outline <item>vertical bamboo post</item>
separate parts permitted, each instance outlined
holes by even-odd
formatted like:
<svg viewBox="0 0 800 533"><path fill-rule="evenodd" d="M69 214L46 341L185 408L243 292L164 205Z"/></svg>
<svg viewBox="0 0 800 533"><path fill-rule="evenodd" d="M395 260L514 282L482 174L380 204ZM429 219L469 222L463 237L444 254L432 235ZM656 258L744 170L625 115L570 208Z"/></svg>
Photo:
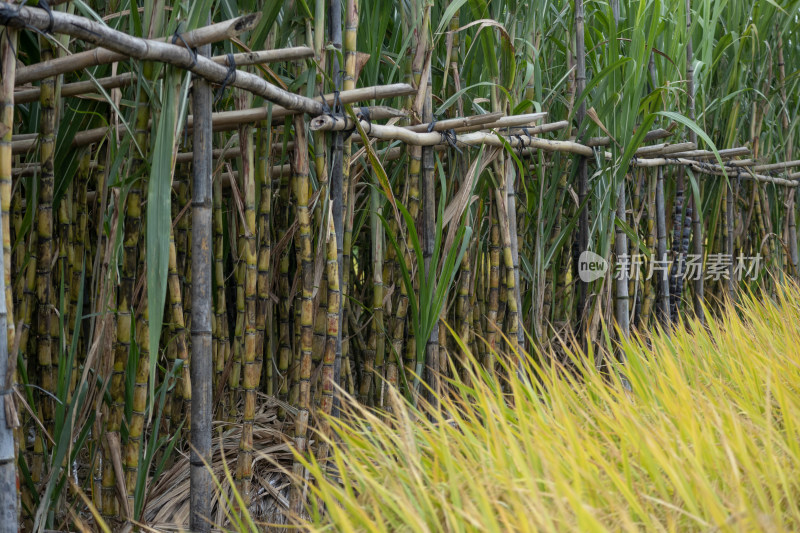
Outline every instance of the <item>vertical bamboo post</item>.
<svg viewBox="0 0 800 533"><path fill-rule="evenodd" d="M694 283L694 294L693 298L695 313L701 323L705 324L705 318L703 308L704 287L703 258L703 231L700 215L701 205L697 205L692 197L692 213L693 234L692 248L693 254L699 257L694 258L699 261L699 268ZM691 0L685 1L687 36L686 59L687 94L687 103L688 117L691 120L695 121L694 80L693 54L691 28ZM697 143L697 135L693 130L689 130L689 142Z"/></svg>
<svg viewBox="0 0 800 533"><path fill-rule="evenodd" d="M578 188L578 194L580 209L578 227L578 253L588 250L589 232L589 207L587 203L588 189L588 183L587 162L585 157L579 155L577 172ZM584 92L586 83L585 49L584 36L584 9L583 0L575 0L575 32L576 54L576 76L575 80L576 92L580 96ZM587 305L588 283L578 280L577 317L579 323L583 321ZM576 112L575 116L578 127L579 142L582 137L582 128L586 113L586 107L585 100L582 100Z"/></svg>
<svg viewBox="0 0 800 533"><path fill-rule="evenodd" d="M195 78L193 85L193 112L194 116L193 147L192 234L192 313L191 328L192 350L191 380L192 392L191 414L190 497L190 527L192 531L205 532L210 531L210 522L207 517L211 510L211 496L212 482L208 466L211 462L212 382L212 333L211 329L212 307L212 181L211 177L212 153L211 86L203 78ZM210 44L198 48L198 53L206 56L210 55Z"/></svg>

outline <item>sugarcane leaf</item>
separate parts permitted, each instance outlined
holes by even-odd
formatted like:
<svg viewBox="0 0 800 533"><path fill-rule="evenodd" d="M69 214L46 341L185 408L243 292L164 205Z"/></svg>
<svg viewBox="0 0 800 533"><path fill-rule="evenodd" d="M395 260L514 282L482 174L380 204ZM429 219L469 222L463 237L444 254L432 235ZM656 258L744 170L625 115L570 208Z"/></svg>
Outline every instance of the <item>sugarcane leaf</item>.
<svg viewBox="0 0 800 533"><path fill-rule="evenodd" d="M651 258L652 254L648 247L643 243L635 230L631 226L621 219L615 217L615 223L628 237L631 243L635 244L638 249L649 259Z"/></svg>
<svg viewBox="0 0 800 533"><path fill-rule="evenodd" d="M399 228L401 225L401 219L397 207L397 203L392 188L385 170L373 148L365 131L361 125L359 120L353 110L351 105L346 106L347 113L353 121L364 145L370 164L385 195L392 206L395 219Z"/></svg>
<svg viewBox="0 0 800 533"><path fill-rule="evenodd" d="M435 32L435 35L440 35L463 5L467 3L467 0L456 0L449 3L446 9L439 19L439 24Z"/></svg>
<svg viewBox="0 0 800 533"><path fill-rule="evenodd" d="M149 398L154 398L155 382L155 369L158 358L167 286L169 254L169 233L171 225L171 197L172 175L174 167L174 149L176 137L177 111L180 106L178 94L182 73L176 68L168 66L165 73L165 79L163 101L153 144L153 153L148 193L146 247L147 255L147 288L149 315L149 345L150 349L149 368ZM152 405L148 412L148 422L152 415Z"/></svg>
<svg viewBox="0 0 800 533"><path fill-rule="evenodd" d="M716 145L708 135L696 122L681 114L676 112L666 111L660 111L655 113L681 124L690 129L708 145L709 149L713 152L716 159L722 170L723 174L727 180L728 177L726 172L724 163Z"/></svg>

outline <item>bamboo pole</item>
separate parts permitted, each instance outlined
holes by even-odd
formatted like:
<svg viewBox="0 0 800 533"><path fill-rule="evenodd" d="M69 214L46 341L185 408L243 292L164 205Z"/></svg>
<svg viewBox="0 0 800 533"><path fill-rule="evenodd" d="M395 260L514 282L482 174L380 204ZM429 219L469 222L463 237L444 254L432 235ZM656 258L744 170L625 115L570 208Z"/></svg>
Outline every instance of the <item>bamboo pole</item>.
<svg viewBox="0 0 800 533"><path fill-rule="evenodd" d="M192 359L191 372L192 394L190 472L190 527L194 532L210 532L212 481L208 465L211 465L212 393L212 278L212 176L211 172L212 120L212 101L210 83L200 78L195 78L193 85L193 112L198 121L193 136L192 245L192 310L191 331ZM210 44L198 48L198 54L209 55Z"/></svg>
<svg viewBox="0 0 800 533"><path fill-rule="evenodd" d="M128 60L126 54L102 48L97 48L67 56L22 67L17 70L15 82L17 87L41 80L45 78L85 69L94 66ZM253 30L261 19L261 13L253 13L180 34L187 47L193 48L214 42L226 40L245 32ZM172 42L173 36L160 38L161 43ZM44 29L49 25L49 20L45 14L46 23ZM59 14L53 12L54 18Z"/></svg>
<svg viewBox="0 0 800 533"><path fill-rule="evenodd" d="M247 122L261 122L271 116L273 122L282 122L284 118L297 112L275 105L270 116L268 107L261 107L242 110L220 112L212 114L212 122L215 131L225 131L238 129L241 124ZM368 100L377 100L410 94L413 90L409 84L400 83L384 86L378 86L366 87L340 92L340 101L345 104ZM79 147L98 142L113 132L118 128L101 127L78 132L73 139L71 147ZM12 145L13 154L27 153L36 145L38 135L27 135L15 136ZM325 94L324 99L328 106L334 104L334 94ZM186 126L189 131L193 130L194 116L188 115ZM315 101L322 102L322 98L318 97Z"/></svg>
<svg viewBox="0 0 800 533"><path fill-rule="evenodd" d="M63 84L61 93L61 97L85 96L89 94L101 92L98 86L106 90L128 86L137 81L134 73L129 72L123 74L90 80ZM234 64L240 66L305 59L313 55L309 47L291 47L291 48L234 54ZM26 103L38 100L41 88L35 87L30 88L26 87L15 91L15 103ZM44 69L45 65L38 64L20 69L34 69L38 72L46 70L51 71L59 70L57 64L55 68L50 64L46 65L49 69ZM222 65L229 66L229 60L227 55L211 57L211 60ZM105 63L106 58L102 58L103 49L96 49L88 58L96 61L99 54ZM84 52L53 61L73 60L77 56L89 53ZM72 67L73 63L66 61L62 63ZM188 32L181 37L185 38L194 32ZM199 44L198 39L194 38L192 42ZM220 24L228 25L228 22Z"/></svg>
<svg viewBox="0 0 800 533"><path fill-rule="evenodd" d="M5 2L0 2L0 18L10 27L33 27L43 31L49 30L52 24L52 32L69 35L143 61L157 61L173 65L190 71L212 82L226 86L235 87L245 90L289 109L314 115L321 114L325 110L320 102L286 91L257 76L244 71L227 69L204 56L196 55L186 47L162 42L134 37L81 17L64 13L53 12L51 17L46 10L26 7L17 8Z"/></svg>
<svg viewBox="0 0 800 533"><path fill-rule="evenodd" d="M675 157L701 159L713 159L717 156L712 151L706 150L690 150L685 152L676 152L672 154ZM723 149L718 151L719 156L724 159L740 156L749 155L750 153L750 149L746 147L733 147L735 148ZM690 142L696 143L696 139Z"/></svg>
<svg viewBox="0 0 800 533"><path fill-rule="evenodd" d="M645 134L643 141L646 142L663 139L669 137L673 134L669 129L665 129L657 128L659 129L652 130ZM610 146L611 142L611 138L607 137L593 137L586 140L585 145L588 146Z"/></svg>
<svg viewBox="0 0 800 533"><path fill-rule="evenodd" d="M314 57L314 50L307 46L297 46L287 48L268 50L248 52L233 54L233 63L230 63L230 58L227 54L218 56L210 57L211 61L227 66L239 66L254 65L275 62L295 61Z"/></svg>
<svg viewBox="0 0 800 533"><path fill-rule="evenodd" d="M404 126L406 130L419 133L434 131L444 131L460 127L468 127L493 123L503 117L502 113L497 112L460 118L450 119L411 126ZM351 117L343 116L320 115L310 120L310 130L315 131L340 131L351 130L355 128L355 124ZM356 115L368 122L385 118L402 117L407 114L395 109L393 114L385 113L381 116L376 116L375 109L369 107L369 120L360 113ZM353 140L361 137L356 131L351 136ZM390 110L392 108L384 108Z"/></svg>

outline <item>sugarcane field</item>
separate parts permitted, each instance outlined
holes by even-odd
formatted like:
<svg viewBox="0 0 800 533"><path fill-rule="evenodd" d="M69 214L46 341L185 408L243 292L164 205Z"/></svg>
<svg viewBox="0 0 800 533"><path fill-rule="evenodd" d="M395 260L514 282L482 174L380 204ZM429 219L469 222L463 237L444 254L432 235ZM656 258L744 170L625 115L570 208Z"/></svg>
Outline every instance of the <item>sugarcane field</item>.
<svg viewBox="0 0 800 533"><path fill-rule="evenodd" d="M433 532L800 531L800 265L796 192L800 178L800 41L800 0L136 0L0 0L0 405L0 532Z"/></svg>

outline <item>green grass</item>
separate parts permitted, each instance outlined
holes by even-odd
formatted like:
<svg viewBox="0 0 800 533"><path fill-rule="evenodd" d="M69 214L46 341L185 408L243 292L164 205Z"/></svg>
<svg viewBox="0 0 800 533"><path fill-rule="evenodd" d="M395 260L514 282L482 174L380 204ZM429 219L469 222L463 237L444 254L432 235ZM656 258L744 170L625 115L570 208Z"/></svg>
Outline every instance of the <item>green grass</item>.
<svg viewBox="0 0 800 533"><path fill-rule="evenodd" d="M705 329L692 322L672 333L634 339L622 349L627 360L622 380L617 372L597 372L590 356L570 355L570 371L557 364L539 365L543 357L527 358L526 366L536 377L531 384L512 371L503 391L492 379L474 371L472 384L454 383L460 394L442 400L442 414L413 408L395 394L395 401L404 405L389 419L351 403L358 416L348 423L334 420L338 437L331 442L331 460L340 473L341 483L325 479L320 464L308 465L317 482L313 487L312 530L323 531L669 531L702 530L740 531L800 529L800 396L800 290L793 286L771 303L749 298Z"/></svg>

